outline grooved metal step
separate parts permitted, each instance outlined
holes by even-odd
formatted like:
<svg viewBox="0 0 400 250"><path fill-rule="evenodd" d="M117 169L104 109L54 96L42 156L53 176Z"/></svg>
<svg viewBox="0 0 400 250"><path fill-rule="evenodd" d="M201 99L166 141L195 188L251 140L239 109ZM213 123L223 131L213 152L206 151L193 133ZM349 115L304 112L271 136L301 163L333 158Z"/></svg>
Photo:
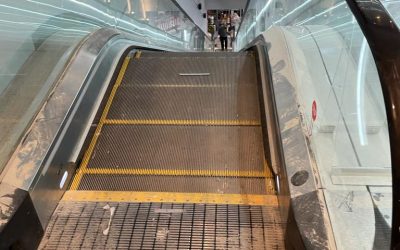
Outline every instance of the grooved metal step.
<svg viewBox="0 0 400 250"><path fill-rule="evenodd" d="M177 126L155 125L105 125L102 130L92 155L88 164L88 168L112 168L157 169L169 170L174 169L225 170L246 171L264 171L264 161L261 128L257 126Z"/></svg>
<svg viewBox="0 0 400 250"><path fill-rule="evenodd" d="M220 56L214 57L207 57L188 54L177 56L173 53L165 53L165 56L159 57L145 57L146 53L142 53L142 56L138 59L131 61L121 86L130 85L147 85L151 84L158 85L168 85L172 84L189 85L209 85L213 86L218 85L257 84L256 71L256 67L254 57L247 53L243 54L238 54L234 57L224 57ZM179 73L209 73L209 75L203 76L180 76Z"/></svg>
<svg viewBox="0 0 400 250"><path fill-rule="evenodd" d="M257 86L248 84L234 85L214 85L196 84L184 85L173 82L170 84L164 84L156 85L152 84L144 85L126 85L120 87L114 99L108 118L111 119L165 119L169 120L173 119L200 120L251 120L260 121L259 105L257 98Z"/></svg>
<svg viewBox="0 0 400 250"><path fill-rule="evenodd" d="M105 175L101 174L85 174L82 179L78 188L78 190L98 190L121 191L132 191L167 192L200 193L217 193L240 194L273 194L273 189L267 190L265 178L212 177L182 176L157 176L149 175L145 176L112 174Z"/></svg>

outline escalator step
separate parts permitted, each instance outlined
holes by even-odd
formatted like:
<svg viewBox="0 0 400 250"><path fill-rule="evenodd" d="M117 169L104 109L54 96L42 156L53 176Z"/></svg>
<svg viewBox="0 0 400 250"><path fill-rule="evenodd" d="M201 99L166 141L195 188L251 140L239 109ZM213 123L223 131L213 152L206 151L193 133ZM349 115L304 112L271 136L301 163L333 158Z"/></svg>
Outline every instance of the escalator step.
<svg viewBox="0 0 400 250"><path fill-rule="evenodd" d="M232 86L207 86L202 84L186 85L170 84L156 85L150 84L148 85L131 85L120 86L113 101L108 117L108 119L172 119L203 120L260 120L259 104L257 98L257 86L244 84Z"/></svg>
<svg viewBox="0 0 400 250"><path fill-rule="evenodd" d="M248 178L226 177L209 177L187 176L162 176L146 175L142 176L134 175L119 175L85 174L82 178L77 190L91 190L114 191L127 191L150 192L172 192L195 193L209 193L242 194L274 194L273 188L270 186L266 187L266 178Z"/></svg>
<svg viewBox="0 0 400 250"><path fill-rule="evenodd" d="M255 126L176 126L154 125L147 126L143 125L104 125L87 167L92 168L109 168L156 169L178 169L248 171L264 172L264 162L261 127Z"/></svg>
<svg viewBox="0 0 400 250"><path fill-rule="evenodd" d="M254 57L246 53L242 54L238 54L234 57L198 57L189 53L185 55L175 57L173 52L169 56L161 57L145 57L146 53L145 51L140 58L131 61L127 70L121 86L132 85L147 85L151 84L160 85L166 84L199 85L230 85L251 84L256 85L257 81L256 74L256 67ZM209 75L199 76L181 76L180 73L209 73Z"/></svg>

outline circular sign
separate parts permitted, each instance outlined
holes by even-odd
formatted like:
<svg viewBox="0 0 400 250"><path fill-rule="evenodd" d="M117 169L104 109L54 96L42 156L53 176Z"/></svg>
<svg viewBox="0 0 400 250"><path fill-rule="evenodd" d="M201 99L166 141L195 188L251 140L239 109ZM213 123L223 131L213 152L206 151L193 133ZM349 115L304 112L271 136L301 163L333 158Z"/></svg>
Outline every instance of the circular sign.
<svg viewBox="0 0 400 250"><path fill-rule="evenodd" d="M317 117L317 105L315 99L312 104L312 120L315 121Z"/></svg>

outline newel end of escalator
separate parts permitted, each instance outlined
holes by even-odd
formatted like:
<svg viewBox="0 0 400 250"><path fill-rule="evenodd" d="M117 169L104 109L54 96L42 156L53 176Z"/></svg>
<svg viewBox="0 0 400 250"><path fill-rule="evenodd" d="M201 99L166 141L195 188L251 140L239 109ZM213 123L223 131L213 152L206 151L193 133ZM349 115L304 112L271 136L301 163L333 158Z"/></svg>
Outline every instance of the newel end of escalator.
<svg viewBox="0 0 400 250"><path fill-rule="evenodd" d="M0 183L0 249L37 249L44 232L38 216L35 209L30 196L28 192L4 183Z"/></svg>

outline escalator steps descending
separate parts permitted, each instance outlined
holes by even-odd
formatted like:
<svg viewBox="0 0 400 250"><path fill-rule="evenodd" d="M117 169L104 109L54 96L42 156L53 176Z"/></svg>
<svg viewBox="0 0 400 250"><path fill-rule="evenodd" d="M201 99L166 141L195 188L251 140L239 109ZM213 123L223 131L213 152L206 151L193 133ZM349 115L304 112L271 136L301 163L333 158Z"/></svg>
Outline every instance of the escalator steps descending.
<svg viewBox="0 0 400 250"><path fill-rule="evenodd" d="M54 214L42 241L41 248L48 249L67 247L71 248L104 249L128 248L133 249L205 249L279 249L284 247L282 238L285 225L280 219L273 183L273 178L264 156L255 64L255 58L251 52L235 53L179 53L143 52L126 58L104 109L95 133L70 187ZM110 207L117 209L110 215ZM110 225L109 234L103 232Z"/></svg>

